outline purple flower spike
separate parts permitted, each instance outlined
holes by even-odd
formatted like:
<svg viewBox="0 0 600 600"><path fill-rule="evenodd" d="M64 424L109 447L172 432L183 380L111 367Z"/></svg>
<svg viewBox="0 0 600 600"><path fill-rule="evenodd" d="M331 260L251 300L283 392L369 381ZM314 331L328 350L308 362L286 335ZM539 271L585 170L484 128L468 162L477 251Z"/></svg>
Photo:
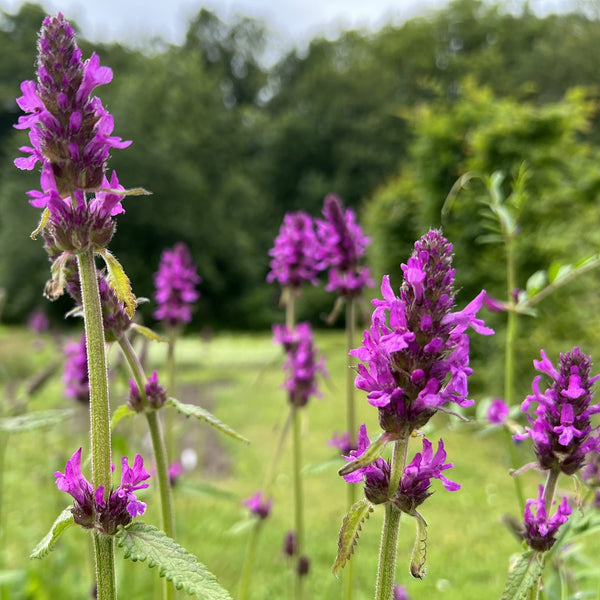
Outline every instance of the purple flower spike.
<svg viewBox="0 0 600 600"><path fill-rule="evenodd" d="M486 412L486 417L489 423L493 425L502 425L506 419L509 413L509 407L503 400L499 398L494 398L490 404Z"/></svg>
<svg viewBox="0 0 600 600"><path fill-rule="evenodd" d="M451 267L452 259L452 246L438 231L432 230L415 243L413 255L402 268L405 277L398 298L393 291L388 276L384 276L381 287L383 299L373 299L374 310L370 329L365 332L362 346L349 353L363 362L357 368L356 387L366 391L369 402L379 409L380 426L386 431L404 437L427 422L440 406L453 402L463 407L473 404L468 398L467 378L473 372L469 366L469 338L465 331L470 327L480 334L487 335L494 333L476 315L482 304L486 292L481 292L463 311L451 312L454 305L454 271Z"/></svg>
<svg viewBox="0 0 600 600"><path fill-rule="evenodd" d="M591 415L600 412L600 404L592 404L593 396L592 386L599 376L590 377L591 359L575 347L572 352L561 354L559 369L555 368L542 349L541 354L542 360L534 362L534 367L552 380L550 385L543 393L540 389L541 376L535 377L532 387L534 393L526 398L522 405L522 410L527 411L533 401L538 404L534 417L528 416L530 427L526 427L526 433L514 437L520 440L530 437L533 441L535 451L540 467L545 470L556 468L570 476L580 469L589 453L600 450L600 441L597 436L592 436Z"/></svg>
<svg viewBox="0 0 600 600"><path fill-rule="evenodd" d="M305 281L317 285L317 273L322 269L319 263L320 244L316 236L313 220L307 213L300 211L292 213L287 213L281 226L273 248L268 252L272 259L270 263L270 271L267 276L267 282L277 281L282 287L289 286L293 288L299 288Z"/></svg>
<svg viewBox="0 0 600 600"><path fill-rule="evenodd" d="M27 324L30 330L37 334L42 333L48 330L49 326L49 321L47 316L43 309L39 308L32 312L29 316L27 320Z"/></svg>
<svg viewBox="0 0 600 600"><path fill-rule="evenodd" d="M126 148L130 143L112 135L113 119L103 107L99 99L90 95L96 86L108 83L112 80L112 72L109 68L100 66L98 56L94 54L89 60L82 60L81 52L77 46L73 30L60 13L55 17L47 17L43 23L38 45L38 63L37 82L26 81L20 86L23 94L17 101L20 108L27 114L19 118L17 129L29 129L31 145L20 148L29 156L15 160L16 167L30 171L38 161L53 183L43 191L55 190L59 197L70 195L76 190L96 190L102 186L105 168L111 148Z"/></svg>
<svg viewBox="0 0 600 600"><path fill-rule="evenodd" d="M554 515L548 520L543 497L544 487L540 484L539 492L537 500L530 499L526 501L524 516L524 537L530 547L535 550L543 552L548 550L552 547L556 540L556 534L561 525L567 522L572 510L564 496ZM536 508L534 516L532 508Z"/></svg>
<svg viewBox="0 0 600 600"><path fill-rule="evenodd" d="M129 466L127 457L122 458L122 473L120 486L106 495L103 486L99 486L95 491L92 486L81 473L81 448L79 448L65 464L65 473L55 472L57 488L70 494L74 500L72 511L75 522L89 529L96 529L103 533L111 535L117 531L119 525L127 525L135 517L141 515L145 512L146 504L138 500L133 492L148 487L146 481L150 476L143 465L143 458L139 455L135 456L133 468Z"/></svg>
<svg viewBox="0 0 600 600"><path fill-rule="evenodd" d="M393 600L409 600L409 597L408 592L405 587L401 585L395 584L393 588Z"/></svg>
<svg viewBox="0 0 600 600"><path fill-rule="evenodd" d="M268 500L264 499L261 491L258 491L247 499L243 500L242 504L249 508L251 513L255 515L260 519L265 519L269 516L274 499L270 498Z"/></svg>
<svg viewBox="0 0 600 600"><path fill-rule="evenodd" d="M410 464L406 466L394 499L395 504L403 511L412 514L416 508L426 500L433 492L429 491L431 479L436 478L441 481L446 490L453 491L459 490L461 485L447 479L441 472L452 467L453 463L444 464L446 453L441 439L438 443L438 450L434 456L432 449L432 445L427 439L423 437L423 453L417 453Z"/></svg>
<svg viewBox="0 0 600 600"><path fill-rule="evenodd" d="M306 322L300 322L291 333L286 326L280 326L276 325L273 327L274 341L282 344L288 355L284 368L288 375L288 377L283 386L288 390L290 403L297 407L305 406L312 395L320 397L320 393L318 389L316 376L319 372L323 377L327 376L323 356L319 360L314 344L310 324Z"/></svg>
<svg viewBox="0 0 600 600"><path fill-rule="evenodd" d="M157 371L155 369L152 375L148 378L148 382L144 387L147 404L149 409L159 409L164 405L167 399L167 394L165 389L159 384ZM137 412L143 412L145 407L143 400L138 387L135 381L131 379L129 380L130 390L128 404L131 409Z"/></svg>
<svg viewBox="0 0 600 600"><path fill-rule="evenodd" d="M354 297L359 296L365 286L373 287L374 283L370 275L368 268L359 266L370 240L363 233L353 210L349 208L344 211L340 199L331 194L325 198L323 213L325 220L317 220L317 233L321 245L319 253L322 268L329 268L327 291L335 291L342 297Z"/></svg>
<svg viewBox="0 0 600 600"><path fill-rule="evenodd" d="M65 395L83 404L89 404L89 384L86 345L85 336L81 336L80 341L76 342L72 341L66 344L64 348L65 360L64 367L63 382L65 386Z"/></svg>
<svg viewBox="0 0 600 600"><path fill-rule="evenodd" d="M196 287L201 281L187 246L180 241L173 248L164 250L162 254L158 272L153 276L156 289L155 297L158 307L153 316L156 320L164 321L171 327L177 327L190 322L192 317L192 306L198 299L200 295Z"/></svg>

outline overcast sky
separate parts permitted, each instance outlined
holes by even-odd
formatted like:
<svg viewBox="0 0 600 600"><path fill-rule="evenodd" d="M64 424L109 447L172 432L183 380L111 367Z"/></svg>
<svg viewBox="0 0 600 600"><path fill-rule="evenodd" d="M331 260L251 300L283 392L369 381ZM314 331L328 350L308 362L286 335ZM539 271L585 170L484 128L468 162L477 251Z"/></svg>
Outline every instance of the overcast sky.
<svg viewBox="0 0 600 600"><path fill-rule="evenodd" d="M208 0L204 2L200 0L39 0L50 15L61 10L67 19L74 19L80 25L83 35L91 41L116 41L137 45L158 36L169 42L180 43L183 39L189 19L203 6L213 11L226 21L236 14L255 17L265 21L282 48L307 40L317 34L333 35L341 29L362 28L376 29L388 21L401 22L429 9L444 6L446 0ZM592 0L533 0L532 5L543 5L544 9L550 11L558 9L567 2L584 2ZM14 13L24 0L0 0L0 8ZM507 7L516 7L522 4L521 0L505 0Z"/></svg>

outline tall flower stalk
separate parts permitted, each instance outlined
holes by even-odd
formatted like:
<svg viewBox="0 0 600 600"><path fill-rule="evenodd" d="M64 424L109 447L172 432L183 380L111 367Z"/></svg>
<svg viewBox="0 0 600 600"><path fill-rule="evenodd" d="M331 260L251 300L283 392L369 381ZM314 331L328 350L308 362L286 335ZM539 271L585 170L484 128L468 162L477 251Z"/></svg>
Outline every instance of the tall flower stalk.
<svg viewBox="0 0 600 600"><path fill-rule="evenodd" d="M343 302L345 304L346 354L347 375L346 380L346 430L351 447L356 447L355 433L357 429L353 369L356 363L350 352L355 346L355 339L357 304L365 286L372 287L374 283L370 275L369 269L361 264L365 254L365 250L370 241L363 233L352 209L344 209L338 196L331 194L325 198L323 210L324 219L317 220L317 231L321 246L320 250L321 268L328 268L328 280L326 290L337 294L338 298L332 317ZM352 600L354 587L353 564L351 561L346 570L344 583L345 589L344 596L346 600ZM348 509L356 502L355 486L348 486Z"/></svg>
<svg viewBox="0 0 600 600"><path fill-rule="evenodd" d="M466 331L470 327L484 336L493 333L476 315L486 293L482 291L463 311L454 312L454 271L451 266L452 246L438 231L432 230L415 243L415 250L402 269L404 276L399 298L394 294L388 276L384 276L381 288L383 298L373 300L374 310L370 329L365 332L362 346L351 352L361 361L357 368L356 386L367 392L368 403L377 408L382 435L371 444L363 427L359 431L358 449L349 453L351 462L339 471L349 483L365 482L366 501L357 501L344 521L334 573L351 557L354 539L348 537L347 528L361 519L372 504L385 504L385 512L376 589L376 600L392 600L400 517L403 512L417 519L418 534L410 571L416 578L424 575L425 549L425 522L416 509L430 494L428 490L431 478L440 478L447 490L455 491L459 486L440 474L453 464L444 464L446 454L441 439L435 456L429 440L423 439L423 450L407 465L409 440L415 431L424 426L439 409L448 412L446 405L452 402L461 407L468 407L474 402L468 398L467 378L473 372L469 366L469 339ZM392 463L388 463L381 457L388 443L393 445Z"/></svg>

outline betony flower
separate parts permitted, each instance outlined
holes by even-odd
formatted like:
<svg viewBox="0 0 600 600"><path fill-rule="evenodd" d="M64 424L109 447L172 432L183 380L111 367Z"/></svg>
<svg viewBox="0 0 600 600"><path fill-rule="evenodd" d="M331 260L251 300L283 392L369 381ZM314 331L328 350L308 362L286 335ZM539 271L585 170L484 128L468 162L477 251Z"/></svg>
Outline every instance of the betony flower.
<svg viewBox="0 0 600 600"><path fill-rule="evenodd" d="M33 311L28 317L27 322L29 329L35 333L39 334L44 332L48 330L49 326L49 321L47 316L43 309L39 308Z"/></svg>
<svg viewBox="0 0 600 600"><path fill-rule="evenodd" d="M90 395L89 383L86 344L86 340L83 334L78 342L71 341L66 344L64 348L65 361L64 365L63 380L65 388L65 395L83 404L89 404L89 393Z"/></svg>
<svg viewBox="0 0 600 600"><path fill-rule="evenodd" d="M22 96L17 99L18 106L27 114L19 118L16 129L29 129L30 145L19 149L29 156L16 159L14 164L21 169L32 170L39 161L48 186L43 188L44 193L55 192L59 199L72 194L77 190L95 191L103 186L104 172L111 148L125 148L132 143L111 135L114 125L112 116L104 109L100 100L90 94L97 86L109 83L112 79L112 70L100 65L98 56L94 53L89 60L82 60L81 52L76 43L74 32L61 13L54 17L47 17L43 23L38 44L37 81L26 81L21 84ZM32 205L40 207L46 206L51 199L34 198Z"/></svg>
<svg viewBox="0 0 600 600"><path fill-rule="evenodd" d="M273 326L274 342L282 344L287 353L287 359L284 365L284 369L288 376L283 386L288 390L288 397L291 404L297 407L305 406L312 395L320 397L320 393L317 386L317 374L320 373L323 377L327 376L323 357L319 358L313 341L312 330L308 322L300 322L291 333L286 326L277 325Z"/></svg>
<svg viewBox="0 0 600 600"><path fill-rule="evenodd" d="M506 419L509 413L509 407L503 400L499 398L494 398L488 407L486 413L486 417L489 423L493 425L501 425Z"/></svg>
<svg viewBox="0 0 600 600"><path fill-rule="evenodd" d="M319 262L320 245L315 232L314 222L308 214L302 211L287 213L274 242L274 247L268 252L272 259L270 263L270 271L266 278L268 282L276 281L283 287L288 286L294 288L299 288L303 282L309 282L314 285L318 284L317 275L321 269Z"/></svg>
<svg viewBox="0 0 600 600"><path fill-rule="evenodd" d="M353 210L349 208L344 210L338 197L331 194L325 198L323 210L324 219L317 220L317 232L320 243L319 256L321 263L321 268L329 269L326 290L331 292L336 291L341 297L352 297L359 296L365 286L373 287L374 283L367 267L361 266L361 261L364 256L366 248L370 242L369 238L364 235Z"/></svg>
<svg viewBox="0 0 600 600"><path fill-rule="evenodd" d="M393 588L393 600L409 600L409 597L408 592L404 586L397 584L395 584Z"/></svg>
<svg viewBox="0 0 600 600"><path fill-rule="evenodd" d="M540 485L537 500L529 499L526 502L524 514L524 525L523 534L526 541L532 549L543 552L548 550L552 547L556 540L556 534L560 526L567 522L572 511L565 496L562 500L553 516L549 519L546 511L544 497L543 499L544 486ZM535 508L535 516L533 510L533 508Z"/></svg>
<svg viewBox="0 0 600 600"><path fill-rule="evenodd" d="M349 432L345 431L340 434L334 431L332 438L328 441L328 445L335 448L338 448L342 454L349 454L351 451L356 449L356 447L353 443L350 436Z"/></svg>
<svg viewBox="0 0 600 600"><path fill-rule="evenodd" d="M81 447L66 462L64 474L60 471L55 472L56 484L59 490L69 493L74 499L72 510L74 521L88 529L96 529L101 532L110 535L116 532L119 525L127 525L134 518L143 514L146 508L146 504L138 500L134 492L140 489L147 488L149 484L145 482L150 476L143 466L143 458L139 455L135 456L133 468L129 466L127 457L123 457L122 464L121 484L115 489L111 489L107 495L103 486L94 489L81 472Z"/></svg>
<svg viewBox="0 0 600 600"><path fill-rule="evenodd" d="M264 499L261 491L259 491L248 498L242 501L242 504L249 508L250 512L260 519L265 519L269 516L273 502L273 498Z"/></svg>
<svg viewBox="0 0 600 600"><path fill-rule="evenodd" d="M441 439L439 440L437 452L433 454L432 445L427 439L423 437L423 452L416 454L411 463L406 466L397 491L394 497L394 503L403 511L413 515L416 508L426 500L433 492L429 491L431 479L435 478L440 480L447 491L457 491L461 485L448 479L441 472L452 467L453 463L444 464L446 453Z"/></svg>
<svg viewBox="0 0 600 600"><path fill-rule="evenodd" d="M188 248L184 243L180 242L162 252L158 272L154 275L155 293L155 300L158 306L153 316L157 320L166 322L169 327L177 327L190 322L192 317L192 306L198 299L200 295L196 288L201 281Z"/></svg>
<svg viewBox="0 0 600 600"><path fill-rule="evenodd" d="M151 409L160 409L165 403L167 399L167 391L159 384L157 371L155 369L152 374L148 379L148 383L144 386L145 396L147 406ZM139 388L134 380L129 379L130 391L128 404L131 409L137 412L143 412L145 407Z"/></svg>
<svg viewBox="0 0 600 600"><path fill-rule="evenodd" d="M296 554L297 550L297 541L295 533L292 529L286 533L284 537L283 550L284 555L289 556L287 557L292 557Z"/></svg>
<svg viewBox="0 0 600 600"><path fill-rule="evenodd" d="M404 437L425 424L438 409L451 401L464 408L474 402L468 398L467 378L473 372L469 365L469 339L466 330L470 327L480 334L489 335L494 332L475 316L481 307L485 292L483 291L461 311L452 312L454 305L454 271L451 267L453 246L436 230L431 230L415 243L414 253L402 267L404 278L399 297L394 294L388 275L384 276L381 288L383 299L373 299L374 310L370 329L365 332L362 346L349 353L363 362L357 366L356 387L367 392L368 401L379 410L380 425L384 430Z"/></svg>
<svg viewBox="0 0 600 600"><path fill-rule="evenodd" d="M526 433L513 437L520 440L530 437L541 469L559 469L567 475L573 475L584 463L588 453L600 450L600 439L592 435L591 415L600 412L600 404L592 404L593 395L592 386L600 375L590 377L591 359L575 347L571 352L560 355L559 370L555 368L542 349L541 354L542 360L534 362L535 369L551 378L551 384L543 393L540 388L541 376L536 376L532 384L533 394L528 396L522 404L522 410L526 412L533 401L538 404L534 417L528 416L530 427L526 427Z"/></svg>

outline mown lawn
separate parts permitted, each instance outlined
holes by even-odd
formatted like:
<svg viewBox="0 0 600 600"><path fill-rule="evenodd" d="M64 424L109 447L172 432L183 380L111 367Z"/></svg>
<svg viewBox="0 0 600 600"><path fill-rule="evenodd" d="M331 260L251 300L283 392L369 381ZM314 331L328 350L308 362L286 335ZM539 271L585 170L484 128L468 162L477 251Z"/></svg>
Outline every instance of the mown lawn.
<svg viewBox="0 0 600 600"><path fill-rule="evenodd" d="M177 392L182 401L199 403L250 440L249 446L216 432L203 423L176 417L172 423L179 450L192 449L197 454L197 466L181 478L175 488L178 542L198 556L235 598L248 535L247 512L239 502L260 488L288 411L282 384L282 355L267 334L219 334L208 341L192 336L179 341L177 351L179 370ZM436 480L433 495L419 510L428 523L427 576L421 581L413 580L407 571L416 528L410 517L402 517L397 580L407 586L411 598L459 600L500 598L511 556L522 548L501 521L504 513L518 514L508 460L505 436L501 430L485 431L475 419L466 424L440 413L426 432L434 445L441 436L454 467L444 474L463 485L459 492L449 493ZM53 472L64 469L65 460L82 444L86 455L88 421L86 407L76 405L73 417L58 426L2 438L7 441L1 503L2 527L0 535L0 596L3 600L87 598L93 583L93 567L88 553L89 537L81 528L71 528L64 533L55 550L42 561L28 559L30 551L46 533L57 514L69 504L68 497L55 488ZM344 333L318 330L316 343L326 358L330 376L321 386L323 397L310 403L303 417L307 551L311 559L311 572L306 581L306 599L341 599L343 582L334 578L330 570L336 554L338 530L346 510L346 485L336 472L343 462L327 443L333 432L344 430L345 374ZM274 489L274 508L261 536L253 579L256 600L287 598L291 572L282 551L284 533L293 527L290 439L281 454ZM50 337L45 337L41 349L31 333L18 329L0 328L0 373L5 391L3 414L22 408L17 383L60 357ZM383 511L377 510L364 525L355 558L356 600L372 599ZM118 561L120 597L132 600L158 597L157 573L144 565ZM144 419L137 417L118 422L113 433L114 463L120 455L141 453L150 465L151 459ZM60 368L26 407L29 411L73 406L63 395ZM114 347L109 358L117 367L112 382L113 409L127 399L127 376ZM377 431L377 411L368 405L363 392L357 392L358 415L374 435ZM165 347L152 343L147 356L148 369L163 369ZM149 507L143 521L159 525L156 497L151 486L143 498ZM525 494L534 497L541 476L533 471L523 477ZM522 464L534 460L527 444L517 448ZM421 450L421 441L414 439L414 452ZM559 483L570 489L567 478Z"/></svg>

